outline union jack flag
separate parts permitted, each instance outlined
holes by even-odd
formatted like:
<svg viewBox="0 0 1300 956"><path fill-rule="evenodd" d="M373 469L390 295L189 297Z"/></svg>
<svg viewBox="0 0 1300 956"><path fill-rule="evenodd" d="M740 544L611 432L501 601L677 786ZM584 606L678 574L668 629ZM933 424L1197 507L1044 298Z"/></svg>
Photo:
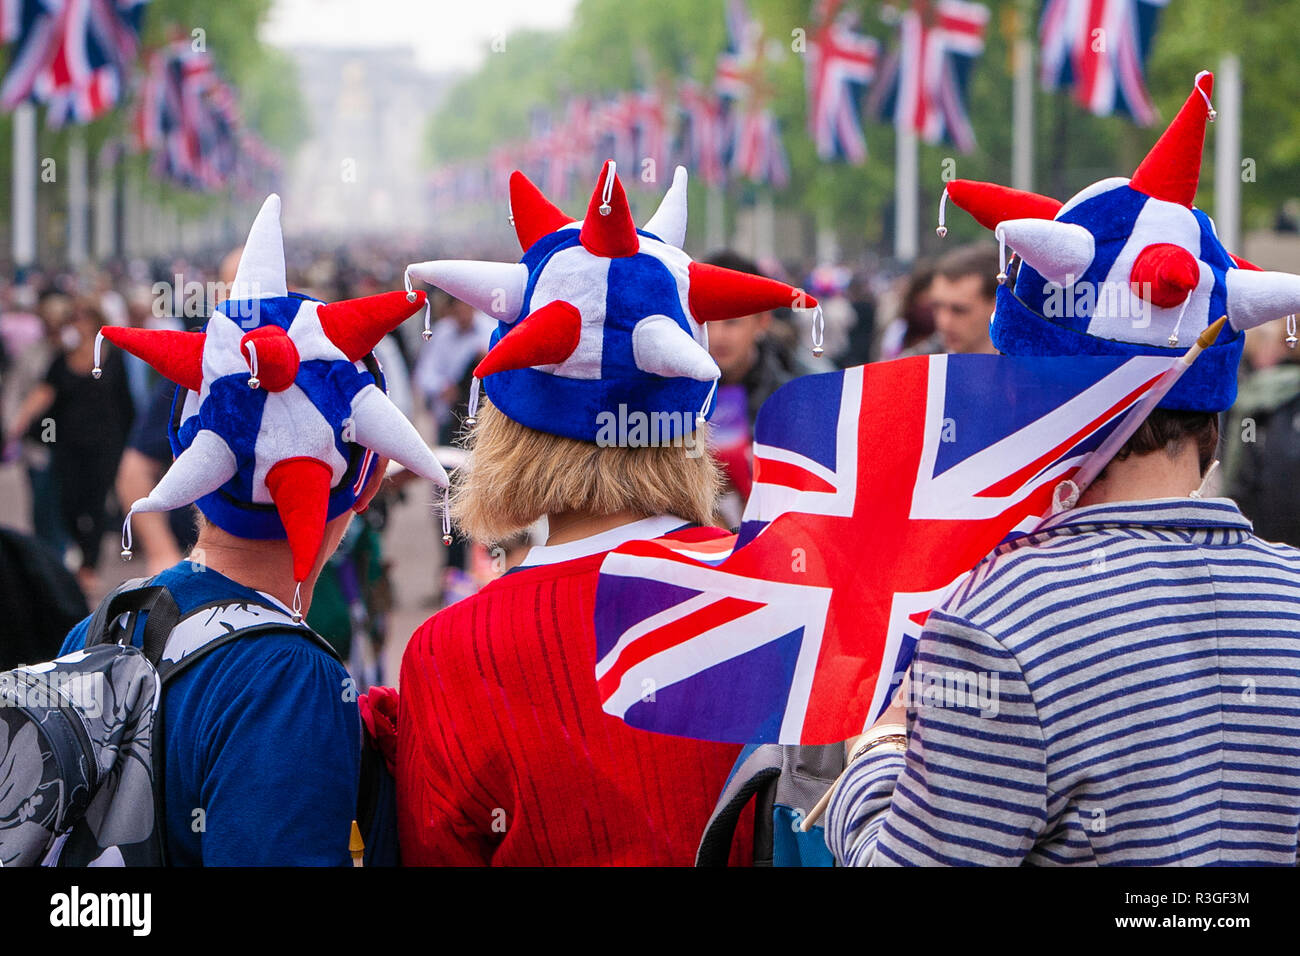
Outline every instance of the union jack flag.
<svg viewBox="0 0 1300 956"><path fill-rule="evenodd" d="M1158 24L1159 11L1169 0L1045 0L1040 25L1040 80L1044 90L1072 89L1076 102L1096 115L1105 116L1120 111L1145 126L1154 124L1159 117L1146 86L1145 65Z"/></svg>
<svg viewBox="0 0 1300 956"><path fill-rule="evenodd" d="M840 11L841 0L820 0L816 16L818 25L809 39L806 60L806 81L808 96L809 130L820 158L827 160L843 158L856 165L864 163L867 157L867 148L859 113L859 93L874 79L879 45L874 38L856 32L856 13Z"/></svg>
<svg viewBox="0 0 1300 956"><path fill-rule="evenodd" d="M5 0L0 19L0 33L15 44L10 70L0 91L0 105L9 110L26 98L48 105L47 123L56 128L68 121L88 122L104 114L119 102L137 51L143 8L147 0Z"/></svg>
<svg viewBox="0 0 1300 956"><path fill-rule="evenodd" d="M966 153L975 148L975 137L965 100L971 67L984 48L984 34L989 18L988 6L966 0L914 0L900 18L898 47L891 53L881 73L883 78L874 91L868 109L878 117L892 120L899 129L910 127L927 143L951 142Z"/></svg>
<svg viewBox="0 0 1300 956"><path fill-rule="evenodd" d="M1166 358L955 356L915 357L796 379L776 392L759 412L754 448L755 488L738 535L703 546L660 539L630 543L611 552L602 564L596 602L597 679L604 710L641 729L710 740L747 743L826 744L856 736L884 709L908 665L926 618L992 549L1009 536L1030 531L1051 508L1055 487L1073 475L1134 403L1175 364Z"/></svg>
<svg viewBox="0 0 1300 956"><path fill-rule="evenodd" d="M725 123L720 99L713 91L694 81L680 83L678 94L685 121L682 133L682 147L686 164L693 169L704 184L710 186L720 186L725 180L726 162Z"/></svg>
<svg viewBox="0 0 1300 956"><path fill-rule="evenodd" d="M732 171L755 182L783 187L789 181L789 165L776 116L767 105L769 94L764 77L765 43L761 25L750 17L743 0L728 0L726 11L729 37L729 50L718 57L714 86L719 95L732 101L728 119Z"/></svg>

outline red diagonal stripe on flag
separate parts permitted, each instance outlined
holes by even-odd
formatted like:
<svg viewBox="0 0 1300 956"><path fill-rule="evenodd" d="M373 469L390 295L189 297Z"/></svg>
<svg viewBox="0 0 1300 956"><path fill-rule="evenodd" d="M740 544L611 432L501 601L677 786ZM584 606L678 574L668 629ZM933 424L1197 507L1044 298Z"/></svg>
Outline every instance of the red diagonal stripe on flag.
<svg viewBox="0 0 1300 956"><path fill-rule="evenodd" d="M754 461L754 483L759 482L786 487L800 491L833 493L837 490L833 485L804 468L789 463L756 457Z"/></svg>
<svg viewBox="0 0 1300 956"><path fill-rule="evenodd" d="M1137 388L1096 418L1035 461L977 493L974 497L1004 497L1023 487L1036 475L1051 464L1081 440L1082 436L1090 434L1105 422L1138 399L1156 384L1162 376L1156 376Z"/></svg>
<svg viewBox="0 0 1300 956"><path fill-rule="evenodd" d="M626 672L656 654L692 639L712 629L728 623L765 606L760 603L725 597L699 610L647 633L624 649L615 666L598 680L598 687L603 699L613 695Z"/></svg>

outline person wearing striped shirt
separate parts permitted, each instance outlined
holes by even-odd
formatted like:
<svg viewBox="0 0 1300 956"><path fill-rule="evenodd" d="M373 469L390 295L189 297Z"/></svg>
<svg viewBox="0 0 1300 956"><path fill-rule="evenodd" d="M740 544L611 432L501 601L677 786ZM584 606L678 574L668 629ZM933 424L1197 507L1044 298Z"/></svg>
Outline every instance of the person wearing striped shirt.
<svg viewBox="0 0 1300 956"><path fill-rule="evenodd" d="M870 732L849 743L850 764L828 807L827 841L838 862L848 865L1129 865L1296 864L1300 816L1300 551L1258 539L1232 500L1194 495L1218 439L1216 417L1157 409L1075 506L993 552L928 622L903 691Z"/></svg>

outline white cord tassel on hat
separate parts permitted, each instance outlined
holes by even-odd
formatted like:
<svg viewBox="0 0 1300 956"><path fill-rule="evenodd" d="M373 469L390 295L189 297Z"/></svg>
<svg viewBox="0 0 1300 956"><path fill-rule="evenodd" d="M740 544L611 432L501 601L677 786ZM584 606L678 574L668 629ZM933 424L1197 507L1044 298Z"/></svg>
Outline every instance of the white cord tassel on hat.
<svg viewBox="0 0 1300 956"><path fill-rule="evenodd" d="M1180 312L1174 329L1167 340L1170 347L1178 346L1181 323L1189 305L1192 297L1188 295L1184 302Z"/></svg>
<svg viewBox="0 0 1300 956"><path fill-rule="evenodd" d="M122 544L121 557L125 560L131 560L133 556L133 545L131 523L131 519L133 514L133 510L129 510L124 520L122 535Z"/></svg>
<svg viewBox="0 0 1300 956"><path fill-rule="evenodd" d="M294 624L300 624L303 620L301 591L302 587L302 582L296 582L295 589L292 605L292 619Z"/></svg>
<svg viewBox="0 0 1300 956"><path fill-rule="evenodd" d="M1194 83L1196 90L1202 95L1207 107L1207 117L1209 122L1214 122L1217 117L1217 110L1215 110L1209 96L1200 86L1200 80L1211 72L1203 70L1197 74Z"/></svg>
<svg viewBox="0 0 1300 956"><path fill-rule="evenodd" d="M1297 344L1297 317L1294 313L1286 317L1286 331L1287 333L1285 341L1288 348L1294 350Z"/></svg>
<svg viewBox="0 0 1300 956"><path fill-rule="evenodd" d="M606 216L610 214L612 210L611 201L616 172L616 164L612 159L609 163L608 175L605 180L602 196L602 203L598 210L602 216Z"/></svg>
<svg viewBox="0 0 1300 956"><path fill-rule="evenodd" d="M475 425L480 396L481 380L476 376L471 379L467 416L465 422L466 425L471 427Z"/></svg>
<svg viewBox="0 0 1300 956"><path fill-rule="evenodd" d="M703 426L707 420L707 414L716 394L719 380L715 378L712 382L710 389L699 411L696 416L695 423L697 429Z"/></svg>
<svg viewBox="0 0 1300 956"><path fill-rule="evenodd" d="M445 546L451 546L453 539L451 531L451 521L449 495L449 487L444 489L444 497L442 507L442 517L443 533L442 540Z"/></svg>
<svg viewBox="0 0 1300 956"><path fill-rule="evenodd" d="M433 334L431 328L431 302L426 298L423 314L423 328L421 335L425 342L430 341ZM404 285L408 302L415 302L418 296L414 289L409 269L404 272ZM513 215L510 220L513 224Z"/></svg>
<svg viewBox="0 0 1300 956"><path fill-rule="evenodd" d="M250 340L244 343L244 347L248 350L250 357L250 366L251 374L247 384L250 389L257 389L260 384L260 380L258 376L258 359L254 341Z"/></svg>
<svg viewBox="0 0 1300 956"><path fill-rule="evenodd" d="M945 185L940 201L938 217L938 224L936 230L937 237L945 238L948 232L946 225L946 206L948 199L948 189Z"/></svg>
<svg viewBox="0 0 1300 956"><path fill-rule="evenodd" d="M99 380L102 375L101 354L104 335L102 329L97 332L94 345L94 362L91 375L95 380Z"/></svg>
<svg viewBox="0 0 1300 956"><path fill-rule="evenodd" d="M1000 224L995 231L995 235L999 245L999 271L996 278L999 285L1005 284L1008 278L1007 269L1006 240L1005 233Z"/></svg>
<svg viewBox="0 0 1300 956"><path fill-rule="evenodd" d="M812 319L812 354L816 357L820 358L824 353L823 341L824 335L824 317L820 303L814 307Z"/></svg>

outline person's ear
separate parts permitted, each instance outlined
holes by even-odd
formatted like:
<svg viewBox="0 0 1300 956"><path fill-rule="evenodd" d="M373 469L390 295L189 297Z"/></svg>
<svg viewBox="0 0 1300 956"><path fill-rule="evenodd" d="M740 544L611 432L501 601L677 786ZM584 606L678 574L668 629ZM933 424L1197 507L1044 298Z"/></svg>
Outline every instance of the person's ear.
<svg viewBox="0 0 1300 956"><path fill-rule="evenodd" d="M765 311L755 315L755 331L758 336L764 335L770 328L773 318L771 311Z"/></svg>
<svg viewBox="0 0 1300 956"><path fill-rule="evenodd" d="M370 477L359 495L353 507L353 511L358 514L364 513L381 487L390 459L383 457L377 457Z"/></svg>

